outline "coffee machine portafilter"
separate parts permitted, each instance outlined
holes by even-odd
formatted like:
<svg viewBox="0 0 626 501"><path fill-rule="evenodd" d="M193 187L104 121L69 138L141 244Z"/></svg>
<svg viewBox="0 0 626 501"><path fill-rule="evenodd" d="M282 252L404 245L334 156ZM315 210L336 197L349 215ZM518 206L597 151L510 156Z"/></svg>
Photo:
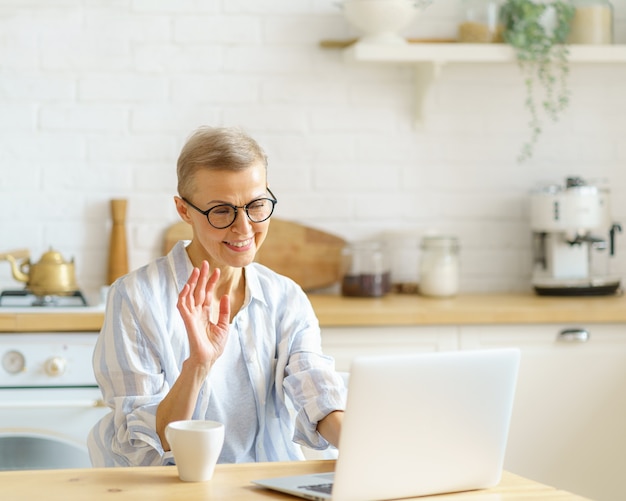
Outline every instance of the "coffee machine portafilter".
<svg viewBox="0 0 626 501"><path fill-rule="evenodd" d="M611 221L609 192L608 188L587 184L581 177L567 177L565 186L549 185L531 192L531 227L533 234L533 265L532 286L538 295L568 296L579 295L585 296L614 294L620 289L620 278L610 274L610 260L615 252L615 233L621 231L621 226Z"/></svg>

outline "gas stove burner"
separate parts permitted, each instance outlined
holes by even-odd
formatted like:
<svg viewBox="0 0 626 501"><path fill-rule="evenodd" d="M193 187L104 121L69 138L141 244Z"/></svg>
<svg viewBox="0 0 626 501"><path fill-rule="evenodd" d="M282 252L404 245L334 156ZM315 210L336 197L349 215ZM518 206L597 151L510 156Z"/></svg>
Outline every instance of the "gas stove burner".
<svg viewBox="0 0 626 501"><path fill-rule="evenodd" d="M43 307L50 308L59 307L88 306L87 300L81 291L77 290L63 295L48 295L38 296L25 289L19 290L5 290L0 293L0 307L4 306Z"/></svg>
<svg viewBox="0 0 626 501"><path fill-rule="evenodd" d="M32 303L32 306L40 306L51 307L58 306L59 301L57 296L49 295L42 296L36 296Z"/></svg>

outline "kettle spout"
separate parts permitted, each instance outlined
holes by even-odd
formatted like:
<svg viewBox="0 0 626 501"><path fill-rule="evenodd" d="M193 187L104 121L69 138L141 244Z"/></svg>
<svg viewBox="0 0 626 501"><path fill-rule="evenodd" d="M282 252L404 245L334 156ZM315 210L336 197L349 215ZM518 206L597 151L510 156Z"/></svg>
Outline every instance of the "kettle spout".
<svg viewBox="0 0 626 501"><path fill-rule="evenodd" d="M0 259L8 260L11 266L11 271L14 278L19 281L24 282L28 282L29 277L23 270L25 267L30 266L30 255L29 251L25 250L26 251L16 251L16 252L0 254ZM19 258L25 258L22 262L18 264L16 256Z"/></svg>

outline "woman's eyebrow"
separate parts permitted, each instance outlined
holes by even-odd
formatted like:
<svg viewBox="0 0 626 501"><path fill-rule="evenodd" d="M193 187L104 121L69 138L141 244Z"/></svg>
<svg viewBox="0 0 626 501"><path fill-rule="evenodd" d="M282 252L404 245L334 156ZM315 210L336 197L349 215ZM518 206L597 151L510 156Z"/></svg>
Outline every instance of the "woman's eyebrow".
<svg viewBox="0 0 626 501"><path fill-rule="evenodd" d="M218 204L236 205L233 203L228 201L220 200L212 200L208 202L206 202L206 205L214 204ZM247 203L257 200L261 198L266 198L268 193L264 192L261 194L259 194L250 199Z"/></svg>

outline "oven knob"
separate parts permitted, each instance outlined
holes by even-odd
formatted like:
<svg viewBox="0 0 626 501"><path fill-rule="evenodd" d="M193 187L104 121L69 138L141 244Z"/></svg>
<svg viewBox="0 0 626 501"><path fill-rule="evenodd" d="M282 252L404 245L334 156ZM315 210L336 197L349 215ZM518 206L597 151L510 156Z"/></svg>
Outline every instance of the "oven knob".
<svg viewBox="0 0 626 501"><path fill-rule="evenodd" d="M66 365L66 361L60 357L53 357L48 359L45 363L45 371L47 375L52 376L60 376L64 373Z"/></svg>
<svg viewBox="0 0 626 501"><path fill-rule="evenodd" d="M25 358L23 354L18 351L12 350L5 353L2 358L2 366L8 373L13 374L17 374L26 370Z"/></svg>

